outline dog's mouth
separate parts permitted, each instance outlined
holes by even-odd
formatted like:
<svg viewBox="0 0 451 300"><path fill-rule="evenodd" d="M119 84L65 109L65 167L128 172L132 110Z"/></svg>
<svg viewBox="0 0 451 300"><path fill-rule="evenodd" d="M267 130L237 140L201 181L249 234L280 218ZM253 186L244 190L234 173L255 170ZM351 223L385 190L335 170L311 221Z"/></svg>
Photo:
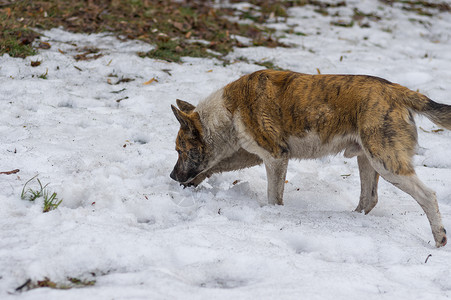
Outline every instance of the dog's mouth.
<svg viewBox="0 0 451 300"><path fill-rule="evenodd" d="M208 178L212 175L206 170L203 170L193 177L183 182L179 182L181 183L179 184L185 188L193 186L193 187L197 187L201 182L207 178Z"/></svg>
<svg viewBox="0 0 451 300"><path fill-rule="evenodd" d="M182 186L186 187L195 185L196 184L192 181L196 180L194 179L201 173L189 174L188 179L184 179L187 177L185 176L181 175L174 170L173 170L170 175L170 177L174 180L179 182Z"/></svg>
<svg viewBox="0 0 451 300"><path fill-rule="evenodd" d="M197 184L193 183L195 182L190 181L188 182L186 182L180 183L180 187L181 185L183 188L192 187L190 186L197 187Z"/></svg>
<svg viewBox="0 0 451 300"><path fill-rule="evenodd" d="M188 180L181 182L183 181L179 181L180 185L187 186L193 185L192 181L194 180L196 176L192 177L191 176Z"/></svg>
<svg viewBox="0 0 451 300"><path fill-rule="evenodd" d="M197 177L201 174L200 173L196 175L196 176L192 177L187 180L183 182L180 182L180 185L184 187L184 188L193 186L195 187L201 182L197 183L195 181L196 177Z"/></svg>

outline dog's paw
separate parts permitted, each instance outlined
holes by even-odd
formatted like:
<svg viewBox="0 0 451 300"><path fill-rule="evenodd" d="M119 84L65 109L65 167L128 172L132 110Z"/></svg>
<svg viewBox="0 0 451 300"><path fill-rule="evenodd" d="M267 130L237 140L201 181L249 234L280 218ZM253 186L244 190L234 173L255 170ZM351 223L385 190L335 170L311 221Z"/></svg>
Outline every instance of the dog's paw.
<svg viewBox="0 0 451 300"><path fill-rule="evenodd" d="M441 233L439 238L436 241L436 246L437 248L445 246L447 243L446 230L443 228L441 228L442 233Z"/></svg>

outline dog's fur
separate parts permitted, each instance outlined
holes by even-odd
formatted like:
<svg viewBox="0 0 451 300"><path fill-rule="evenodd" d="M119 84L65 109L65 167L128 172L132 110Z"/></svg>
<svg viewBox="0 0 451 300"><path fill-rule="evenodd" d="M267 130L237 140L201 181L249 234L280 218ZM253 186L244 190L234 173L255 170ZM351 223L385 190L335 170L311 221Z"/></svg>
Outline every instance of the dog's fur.
<svg viewBox="0 0 451 300"><path fill-rule="evenodd" d="M268 203L283 205L283 192L288 160L292 158L302 159L319 157L344 151L346 157L357 156L361 182L361 195L356 211L369 213L378 202L377 185L380 176L413 197L423 209L428 218L437 247L443 246L447 243L446 232L442 223L435 192L426 187L417 177L412 162L417 142L417 133L414 118L415 113L424 115L440 126L451 131L451 106L437 103L419 93L377 77L358 75L309 75L286 71L263 70L244 76L212 94L196 107L184 101L177 100L178 108L171 107L181 126L175 143L179 157L170 177L186 186L197 185L213 173L240 169L264 163L266 168L268 184Z"/></svg>

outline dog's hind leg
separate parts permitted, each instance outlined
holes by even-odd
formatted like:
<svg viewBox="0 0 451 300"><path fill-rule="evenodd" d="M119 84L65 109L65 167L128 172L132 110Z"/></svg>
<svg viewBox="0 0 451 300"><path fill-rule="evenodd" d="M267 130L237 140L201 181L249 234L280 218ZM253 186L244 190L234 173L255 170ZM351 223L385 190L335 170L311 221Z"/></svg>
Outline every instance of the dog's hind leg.
<svg viewBox="0 0 451 300"><path fill-rule="evenodd" d="M378 201L378 196L377 191L378 185L379 175L372 166L369 161L367 157L362 153L357 157L359 169L360 178L361 186L361 191L359 203L355 211L360 212L364 211L365 214L367 214L374 208Z"/></svg>
<svg viewBox="0 0 451 300"><path fill-rule="evenodd" d="M268 204L274 204L283 205L283 195L286 175L287 171L288 161L288 157L284 157L276 159L274 158L269 158L264 160L267 176L267 186Z"/></svg>
<svg viewBox="0 0 451 300"><path fill-rule="evenodd" d="M429 221L434 238L437 247L445 246L447 242L446 231L443 226L435 192L424 185L419 179L415 173L408 175L400 175L394 174L380 167L376 167L382 177L386 180L413 197L422 208L426 215Z"/></svg>

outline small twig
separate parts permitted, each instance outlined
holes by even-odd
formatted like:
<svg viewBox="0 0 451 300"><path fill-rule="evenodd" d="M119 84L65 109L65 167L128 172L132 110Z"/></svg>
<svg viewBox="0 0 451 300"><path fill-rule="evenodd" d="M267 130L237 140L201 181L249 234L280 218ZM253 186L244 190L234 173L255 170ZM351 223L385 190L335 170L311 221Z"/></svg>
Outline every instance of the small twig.
<svg viewBox="0 0 451 300"><path fill-rule="evenodd" d="M123 88L123 89L116 91L111 91L111 93L116 93L114 94L120 93L126 90L126 88Z"/></svg>
<svg viewBox="0 0 451 300"><path fill-rule="evenodd" d="M171 76L173 75L169 72L172 70L168 69L162 69L160 70L166 73L170 76Z"/></svg>
<svg viewBox="0 0 451 300"><path fill-rule="evenodd" d="M126 97L116 100L117 103L122 102L120 101L125 100L129 98L127 95Z"/></svg>
<svg viewBox="0 0 451 300"><path fill-rule="evenodd" d="M430 254L429 254L426 259L425 261L425 265L427 263L429 258L433 256Z"/></svg>
<svg viewBox="0 0 451 300"><path fill-rule="evenodd" d="M0 172L0 174L9 175L18 173L20 170L18 169L17 169L10 171Z"/></svg>
<svg viewBox="0 0 451 300"><path fill-rule="evenodd" d="M21 291L22 289L26 287L31 283L31 279L27 279L27 280L26 282L15 289L17 292Z"/></svg>

